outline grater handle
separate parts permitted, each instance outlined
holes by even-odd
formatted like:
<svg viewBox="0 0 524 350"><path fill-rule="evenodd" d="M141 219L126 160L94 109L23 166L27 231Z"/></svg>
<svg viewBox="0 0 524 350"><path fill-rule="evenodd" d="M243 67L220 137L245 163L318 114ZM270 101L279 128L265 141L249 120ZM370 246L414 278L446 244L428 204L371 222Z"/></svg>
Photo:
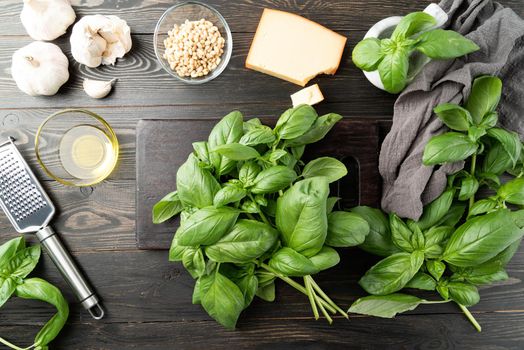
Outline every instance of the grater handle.
<svg viewBox="0 0 524 350"><path fill-rule="evenodd" d="M95 293L76 265L72 258L61 242L57 234L53 231L51 227L47 226L36 233L39 240L46 250L48 254L66 281L72 289L75 295L83 307L90 312L93 318L100 319L104 317L104 311L99 304L99 300ZM97 312L92 312L96 306Z"/></svg>

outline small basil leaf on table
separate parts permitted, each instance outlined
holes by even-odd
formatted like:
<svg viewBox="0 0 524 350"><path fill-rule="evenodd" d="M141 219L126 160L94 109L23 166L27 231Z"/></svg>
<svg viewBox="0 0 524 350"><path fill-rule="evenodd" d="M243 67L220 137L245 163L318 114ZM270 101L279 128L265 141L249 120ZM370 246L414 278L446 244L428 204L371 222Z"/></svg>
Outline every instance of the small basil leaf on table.
<svg viewBox="0 0 524 350"><path fill-rule="evenodd" d="M396 292L403 288L414 276L418 272L424 261L424 254L418 250L411 253L396 253L380 261L368 270L364 276L359 281L359 285L370 294L379 295L384 295Z"/></svg>
<svg viewBox="0 0 524 350"><path fill-rule="evenodd" d="M395 28L391 36L393 40L401 41L413 35L430 29L436 25L436 21L434 17L424 12L418 11L420 12L413 12L403 17Z"/></svg>
<svg viewBox="0 0 524 350"><path fill-rule="evenodd" d="M433 137L426 145L424 150L423 159L424 165L433 165L459 161L464 160L477 151L478 145L463 134L454 132L449 132L438 136Z"/></svg>
<svg viewBox="0 0 524 350"><path fill-rule="evenodd" d="M255 296L258 289L258 280L256 276L252 274L253 275L247 275L242 278L238 281L236 283L242 293L244 297L244 309L248 307L251 303Z"/></svg>
<svg viewBox="0 0 524 350"><path fill-rule="evenodd" d="M373 295L360 298L352 304L348 311L353 313L362 314L385 318L393 318L396 314L412 310L425 301L425 300L410 295L399 293L389 294L391 295L377 296Z"/></svg>
<svg viewBox="0 0 524 350"><path fill-rule="evenodd" d="M524 178L516 178L506 183L499 188L497 195L505 201L512 204L520 205L524 205Z"/></svg>
<svg viewBox="0 0 524 350"><path fill-rule="evenodd" d="M175 262L178 261L182 261L184 252L185 252L186 248L189 248L186 246L181 246L178 241L178 237L175 235L172 240L169 252L169 261Z"/></svg>
<svg viewBox="0 0 524 350"><path fill-rule="evenodd" d="M380 256L387 256L401 251L392 243L390 228L388 219L381 210L364 206L359 206L351 209L351 212L358 214L365 220L366 220L369 226L369 232L364 241L359 247L365 251Z"/></svg>
<svg viewBox="0 0 524 350"><path fill-rule="evenodd" d="M464 37L458 33L450 30L437 29L423 33L417 38L418 42L416 49L432 59L449 59L459 57L478 50L480 48L474 42Z"/></svg>
<svg viewBox="0 0 524 350"><path fill-rule="evenodd" d="M19 278L24 278L32 272L36 266L40 258L41 252L40 245L34 245L23 249L18 251L6 264L1 264L2 272L10 277Z"/></svg>
<svg viewBox="0 0 524 350"><path fill-rule="evenodd" d="M404 48L397 48L392 52L385 55L378 66L379 75L386 91L395 94L403 90L407 84L407 77L409 65L409 51Z"/></svg>
<svg viewBox="0 0 524 350"><path fill-rule="evenodd" d="M426 261L426 267L431 276L436 280L440 280L446 269L446 265L443 262L435 260L430 260Z"/></svg>
<svg viewBox="0 0 524 350"><path fill-rule="evenodd" d="M422 272L418 272L406 285L405 288L411 288L430 291L436 290L435 289L437 285L436 281L431 276L427 274Z"/></svg>
<svg viewBox="0 0 524 350"><path fill-rule="evenodd" d="M328 229L325 243L330 246L335 247L347 247L356 246L363 243L370 230L368 222L359 215L355 213L340 211L336 211L328 214Z"/></svg>
<svg viewBox="0 0 524 350"><path fill-rule="evenodd" d="M195 283L192 296L192 304L196 305L201 304L201 292L200 287L201 279L199 278L198 277L195 281Z"/></svg>
<svg viewBox="0 0 524 350"><path fill-rule="evenodd" d="M263 270L259 270L256 272L256 276L258 280L258 285L259 287L263 287L272 284L276 278L276 276L272 273L267 272Z"/></svg>
<svg viewBox="0 0 524 350"><path fill-rule="evenodd" d="M25 240L23 236L19 236L21 237L14 238L1 245L0 246L0 268L12 258L18 252L26 247Z"/></svg>
<svg viewBox="0 0 524 350"><path fill-rule="evenodd" d="M328 246L324 246L317 254L308 259L314 264L318 271L322 271L330 268L337 265L340 261L340 257L336 250Z"/></svg>
<svg viewBox="0 0 524 350"><path fill-rule="evenodd" d="M263 170L258 174L253 182L253 187L249 189L253 193L258 194L271 193L276 192L285 188L289 186L297 177L296 172L289 168L285 166L274 166L267 169Z"/></svg>
<svg viewBox="0 0 524 350"><path fill-rule="evenodd" d="M508 131L500 128L492 128L487 130L487 134L491 137L497 140L502 146L512 161L514 167L520 157L521 152L522 148L522 144L518 134L512 131Z"/></svg>
<svg viewBox="0 0 524 350"><path fill-rule="evenodd" d="M334 158L328 157L322 157L314 160L306 164L302 172L302 177L307 178L318 176L323 176L327 178L330 183L339 180L347 174L347 170L344 164L338 160Z"/></svg>
<svg viewBox="0 0 524 350"><path fill-rule="evenodd" d="M413 246L411 239L413 235L413 233L408 227L398 216L394 214L390 214L390 224L393 243L400 249L407 252L411 252L418 248Z"/></svg>
<svg viewBox="0 0 524 350"><path fill-rule="evenodd" d="M176 233L180 245L188 246L209 245L217 241L229 231L236 221L239 214L238 210L228 207L222 207L218 208L212 207L206 207L197 211L181 224Z"/></svg>
<svg viewBox="0 0 524 350"><path fill-rule="evenodd" d="M209 148L211 161L215 169L217 175L219 176L227 174L235 168L235 161L224 157L212 151L218 146L226 144L239 142L239 141L243 134L243 117L241 113L237 111L233 111L220 120L214 127L210 133L208 140L208 146Z"/></svg>
<svg viewBox="0 0 524 350"><path fill-rule="evenodd" d="M474 177L468 174L468 175L461 179L461 184L459 194L458 196L459 200L467 200L474 196L478 190L479 188L479 184L478 180Z"/></svg>
<svg viewBox="0 0 524 350"><path fill-rule="evenodd" d="M286 145L290 147L296 147L317 142L324 138L327 134L333 127L336 123L342 119L341 115L333 113L331 113L318 117L309 130L304 134L296 138L291 139L286 141Z"/></svg>
<svg viewBox="0 0 524 350"><path fill-rule="evenodd" d="M280 116L274 129L275 133L277 134L279 139L285 140L289 139L293 139L303 135L309 130L317 118L317 114L314 108L308 105L303 104L294 108L288 109Z"/></svg>
<svg viewBox="0 0 524 350"><path fill-rule="evenodd" d="M184 209L182 203L179 198L177 191L175 191L168 194L153 206L152 217L155 224L164 222L178 214Z"/></svg>
<svg viewBox="0 0 524 350"><path fill-rule="evenodd" d="M384 55L381 50L380 40L376 38L366 38L358 43L354 48L352 54L352 59L354 64L359 68L365 71L373 71L377 69L378 65L382 59Z"/></svg>
<svg viewBox="0 0 524 350"><path fill-rule="evenodd" d="M182 257L182 263L185 269L188 271L192 278L196 279L202 275L197 266L195 266L195 262L196 260L198 264L198 259L197 252L201 249L194 247L188 247L188 248L184 250Z"/></svg>
<svg viewBox="0 0 524 350"><path fill-rule="evenodd" d="M275 136L272 130L268 126L260 125L260 126L252 128L241 137L239 141L240 144L248 146L255 146L261 144L267 144L271 143L275 141Z"/></svg>
<svg viewBox="0 0 524 350"><path fill-rule="evenodd" d="M275 285L274 281L264 286L259 286L259 287L256 292L256 296L257 296L261 299L268 302L273 302L275 299Z"/></svg>
<svg viewBox="0 0 524 350"><path fill-rule="evenodd" d="M480 297L477 288L473 284L461 282L449 282L447 286L449 291L449 295L451 299L460 304L464 306L472 306L476 304L480 301Z"/></svg>
<svg viewBox="0 0 524 350"><path fill-rule="evenodd" d="M190 206L198 208L202 208L213 204L213 199L215 195L220 189L219 183L209 171L200 167L197 158L192 154L190 154L186 162L178 169L176 179L178 197L185 206Z"/></svg>
<svg viewBox="0 0 524 350"><path fill-rule="evenodd" d="M444 103L437 106L433 110L437 115L442 122L452 130L463 131L468 131L473 121L469 111L462 107L455 104L448 103Z"/></svg>
<svg viewBox="0 0 524 350"><path fill-rule="evenodd" d="M476 285L489 284L494 282L501 281L508 279L509 277L507 273L498 261L488 262L481 264L477 266L464 268L455 267L453 270L453 275L451 276L451 280L458 281L466 281Z"/></svg>
<svg viewBox="0 0 524 350"><path fill-rule="evenodd" d="M9 299L15 291L17 286L17 284L12 278L8 277L6 278L0 277L0 307L4 305Z"/></svg>
<svg viewBox="0 0 524 350"><path fill-rule="evenodd" d="M285 247L274 253L269 262L269 266L276 271L284 276L297 277L301 277L318 273L319 270L310 259L290 248Z"/></svg>
<svg viewBox="0 0 524 350"><path fill-rule="evenodd" d="M502 82L499 78L491 76L483 76L475 79L473 82L472 89L465 106L472 116L475 124L480 124L482 121L484 116L489 113L494 111L498 104L501 96L502 86Z"/></svg>
<svg viewBox="0 0 524 350"><path fill-rule="evenodd" d="M256 163L252 161L248 162L245 162L241 167L239 171L239 179L244 185L244 187L248 187L253 185L257 176L262 170L262 168Z"/></svg>
<svg viewBox="0 0 524 350"><path fill-rule="evenodd" d="M216 146L213 151L231 160L240 161L253 159L261 157L260 155L253 147L243 145L239 143L232 143Z"/></svg>
<svg viewBox="0 0 524 350"><path fill-rule="evenodd" d="M219 207L227 205L227 204L237 202L243 199L247 194L246 190L236 185L227 185L227 184L217 192L214 198L213 203L214 207Z"/></svg>
<svg viewBox="0 0 524 350"><path fill-rule="evenodd" d="M282 235L282 239L285 245L307 256L313 256L321 249L324 244L326 238L328 225L327 220L326 205L329 192L329 185L328 180L324 177L311 177L297 182L284 193L277 201L276 225Z"/></svg>

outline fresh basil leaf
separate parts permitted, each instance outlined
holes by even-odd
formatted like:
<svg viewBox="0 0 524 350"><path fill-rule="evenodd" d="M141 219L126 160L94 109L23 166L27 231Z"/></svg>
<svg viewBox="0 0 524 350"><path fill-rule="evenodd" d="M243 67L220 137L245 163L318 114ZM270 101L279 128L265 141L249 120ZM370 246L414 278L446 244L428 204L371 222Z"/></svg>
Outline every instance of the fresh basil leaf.
<svg viewBox="0 0 524 350"><path fill-rule="evenodd" d="M468 283L458 282L449 282L447 286L449 290L449 295L451 299L460 304L467 307L472 306L476 304L480 301L480 297L477 288L473 285Z"/></svg>
<svg viewBox="0 0 524 350"><path fill-rule="evenodd" d="M284 276L299 277L316 274L319 270L310 259L291 248L283 247L272 256L269 262L269 266L276 271Z"/></svg>
<svg viewBox="0 0 524 350"><path fill-rule="evenodd" d="M468 110L459 106L455 104L447 103L443 103L434 108L433 112L434 111L442 122L452 130L464 131L468 131L472 123L472 118Z"/></svg>
<svg viewBox="0 0 524 350"><path fill-rule="evenodd" d="M425 147L423 157L423 164L428 166L431 165L456 162L457 161L464 160L477 151L478 145L463 134L454 132L449 132L431 138Z"/></svg>
<svg viewBox="0 0 524 350"><path fill-rule="evenodd" d="M244 309L250 305L254 298L258 289L258 279L254 274L250 274L245 276L238 281L236 283L242 293L244 297Z"/></svg>
<svg viewBox="0 0 524 350"><path fill-rule="evenodd" d="M288 109L282 114L278 120L274 130L280 139L284 140L296 138L305 134L310 128L317 118L317 114L314 108L309 105L303 104L294 108Z"/></svg>
<svg viewBox="0 0 524 350"><path fill-rule="evenodd" d="M309 130L304 134L296 138L292 139L286 141L286 145L290 147L296 147L317 142L324 138L336 123L342 119L341 115L333 113L328 114L324 115L317 118Z"/></svg>
<svg viewBox="0 0 524 350"><path fill-rule="evenodd" d="M477 142L482 136L486 135L487 132L485 128L481 126L471 126L468 130L468 136L473 142ZM478 152L481 153L483 152Z"/></svg>
<svg viewBox="0 0 524 350"><path fill-rule="evenodd" d="M403 288L414 276L418 272L424 261L424 254L418 250L411 253L396 253L380 261L371 268L366 273L359 281L359 285L370 294L379 295L384 295L396 292Z"/></svg>
<svg viewBox="0 0 524 350"><path fill-rule="evenodd" d="M267 169L261 171L255 178L253 187L250 190L252 193L259 194L271 193L276 192L290 186L293 181L297 178L297 174L292 170L284 166L274 166Z"/></svg>
<svg viewBox="0 0 524 350"><path fill-rule="evenodd" d="M498 122L498 113L495 111L494 111L486 114L483 118L480 124L480 126L481 126L487 129L494 127Z"/></svg>
<svg viewBox="0 0 524 350"><path fill-rule="evenodd" d="M271 143L275 141L275 136L272 131L272 129L264 125L259 126L251 129L244 134L239 141L240 144L248 146L253 146L261 144L267 144Z"/></svg>
<svg viewBox="0 0 524 350"><path fill-rule="evenodd" d="M297 182L280 197L277 202L276 225L282 235L282 239L285 245L307 256L314 256L322 247L326 238L328 225L327 220L326 205L329 192L329 185L326 177L311 177Z"/></svg>
<svg viewBox="0 0 524 350"><path fill-rule="evenodd" d="M487 214L469 219L453 233L448 242L443 255L443 259L453 265L465 267L480 264L492 258L509 246L512 243L522 237L524 231L518 227L512 219L509 210L503 209Z"/></svg>
<svg viewBox="0 0 524 350"><path fill-rule="evenodd" d="M475 124L480 124L482 121L484 116L489 113L495 111L501 96L502 86L502 82L499 78L492 76L483 76L476 78L473 82L471 92L465 104L466 109L470 112Z"/></svg>
<svg viewBox="0 0 524 350"><path fill-rule="evenodd" d="M192 304L197 305L197 304L201 304L201 291L200 293L201 286L200 288L201 279L199 278L195 280L195 285L193 290L192 299Z"/></svg>
<svg viewBox="0 0 524 350"><path fill-rule="evenodd" d="M368 222L359 215L355 213L340 211L336 211L328 214L328 229L325 243L330 246L335 247L347 247L356 246L362 244L370 230Z"/></svg>
<svg viewBox="0 0 524 350"><path fill-rule="evenodd" d="M347 174L347 170L344 164L338 160L334 158L328 157L320 157L308 163L304 168L302 174L303 178L309 178L317 176L323 176L327 178L330 183L339 180Z"/></svg>
<svg viewBox="0 0 524 350"><path fill-rule="evenodd" d="M246 133L259 127L260 126L262 126L262 124L259 118L251 118L243 123L243 132Z"/></svg>
<svg viewBox="0 0 524 350"><path fill-rule="evenodd" d="M8 241L1 245L0 246L0 268L5 264L13 257L14 257L17 252L26 248L25 240L23 236L19 236Z"/></svg>
<svg viewBox="0 0 524 350"><path fill-rule="evenodd" d="M239 180L243 183L245 187L248 187L253 185L257 176L262 170L260 166L257 163L253 162L245 162L240 169L239 174Z"/></svg>
<svg viewBox="0 0 524 350"><path fill-rule="evenodd" d="M419 11L421 12L413 12L403 17L392 33L391 38L400 42L404 39L411 37L412 35L420 33L432 28L437 24L435 18L427 13Z"/></svg>
<svg viewBox="0 0 524 350"><path fill-rule="evenodd" d="M497 192L498 196L508 203L520 205L524 205L524 178L516 178L501 186Z"/></svg>
<svg viewBox="0 0 524 350"><path fill-rule="evenodd" d="M272 273L268 272L264 270L259 270L257 271L256 272L256 276L258 280L258 285L259 287L263 287L272 284L276 278L276 276Z"/></svg>
<svg viewBox="0 0 524 350"><path fill-rule="evenodd" d="M438 281L442 276L446 269L446 265L443 262L435 260L429 260L427 261L426 262L426 267L428 271L433 278Z"/></svg>
<svg viewBox="0 0 524 350"><path fill-rule="evenodd" d="M354 64L359 68L365 71L373 71L377 69L378 65L384 56L381 50L380 40L376 38L366 38L358 43L354 48L352 54L352 59Z"/></svg>
<svg viewBox="0 0 524 350"><path fill-rule="evenodd" d="M513 166L515 166L520 157L522 146L518 133L508 131L500 128L492 128L487 130L487 134L491 137L497 140L502 146L511 159Z"/></svg>
<svg viewBox="0 0 524 350"><path fill-rule="evenodd" d="M220 190L220 186L218 182L209 171L200 167L197 158L192 154L190 154L186 162L178 169L176 179L177 191L178 197L184 206L189 206L198 208L202 208L213 204L213 199L216 193Z"/></svg>
<svg viewBox="0 0 524 350"><path fill-rule="evenodd" d="M211 161L209 153L208 142L204 141L200 141L202 142L194 142L192 145L196 156L199 160L205 164L211 165Z"/></svg>
<svg viewBox="0 0 524 350"><path fill-rule="evenodd" d="M445 300L449 300L449 289L446 281L446 283L443 284L439 283L436 288L437 291L441 297Z"/></svg>
<svg viewBox="0 0 524 350"><path fill-rule="evenodd" d="M265 301L269 302L273 302L275 299L275 284L276 283L272 282L270 284L263 286L259 286L258 290L257 288L256 296Z"/></svg>
<svg viewBox="0 0 524 350"><path fill-rule="evenodd" d="M317 267L318 271L322 271L328 269L337 265L340 261L340 257L336 250L328 246L324 246L317 254L308 259Z"/></svg>
<svg viewBox="0 0 524 350"><path fill-rule="evenodd" d="M327 214L330 214L334 209L338 202L341 198L337 197L328 197L326 204L326 205Z"/></svg>
<svg viewBox="0 0 524 350"><path fill-rule="evenodd" d="M476 178L468 174L467 176L461 179L461 184L459 193L458 198L460 200L467 200L474 196L478 190L479 186L479 184Z"/></svg>
<svg viewBox="0 0 524 350"><path fill-rule="evenodd" d="M5 278L0 277L0 307L4 305L9 299L15 291L17 286L17 283L11 278Z"/></svg>
<svg viewBox="0 0 524 350"><path fill-rule="evenodd" d="M206 207L197 211L189 217L186 221L181 224L176 233L179 245L189 246L209 245L215 243L229 231L236 221L239 214L238 210L227 207L213 208L215 207Z"/></svg>
<svg viewBox="0 0 524 350"><path fill-rule="evenodd" d="M179 198L177 191L175 191L168 194L153 206L152 214L153 222L156 224L164 222L178 214L184 209L182 203Z"/></svg>
<svg viewBox="0 0 524 350"><path fill-rule="evenodd" d="M261 222L251 220L241 219L233 226L232 230L216 242L205 249L205 253L211 260L222 263L227 262L241 264L250 262L262 255L274 245L278 237L278 232L270 226Z"/></svg>
<svg viewBox="0 0 524 350"><path fill-rule="evenodd" d="M23 249L18 251L9 261L1 266L2 270L2 274L6 275L6 277L11 277L20 279L25 278L28 274L32 272L36 266L40 258L41 252L40 245L34 245Z"/></svg>
<svg viewBox="0 0 524 350"><path fill-rule="evenodd" d="M453 203L448 212L444 215L438 223L438 225L453 227L455 227L460 221L464 215L466 209L466 205L462 203Z"/></svg>
<svg viewBox="0 0 524 350"><path fill-rule="evenodd" d="M288 153L285 154L287 155L285 155L279 159L279 163L283 165L289 169L293 170L298 162L298 161L292 154Z"/></svg>
<svg viewBox="0 0 524 350"><path fill-rule="evenodd" d="M496 142L490 147L485 156L482 164L481 171L484 173L489 173L497 175L500 175L512 166L512 160L501 143Z"/></svg>
<svg viewBox="0 0 524 350"><path fill-rule="evenodd" d="M474 216L490 212L496 209L498 203L494 200L489 198L487 199L483 199L478 201L474 203L470 210L469 214L470 216Z"/></svg>
<svg viewBox="0 0 524 350"><path fill-rule="evenodd" d="M294 158L298 160L300 160L302 157L304 153L305 149L305 145L300 145L302 146L297 146L291 147L291 153Z"/></svg>
<svg viewBox="0 0 524 350"><path fill-rule="evenodd" d="M478 50L480 49L474 42L464 37L460 34L451 30L436 29L421 34L418 38L418 42L416 49L432 59L450 59L460 57Z"/></svg>
<svg viewBox="0 0 524 350"><path fill-rule="evenodd" d="M234 329L239 316L244 308L245 302L244 296L238 286L226 277L216 271L213 275L202 277L204 279L210 279L209 286L205 294L201 298L201 303L206 312L219 323L225 327L230 329Z"/></svg>
<svg viewBox="0 0 524 350"><path fill-rule="evenodd" d="M247 195L247 191L239 186L233 185L226 185L216 193L215 198L214 196L213 204L215 207L219 207L227 205L227 204L237 202L243 199Z"/></svg>
<svg viewBox="0 0 524 350"><path fill-rule="evenodd" d="M202 271L198 269L202 266L201 265L197 266L195 266L195 262L198 258L199 257L195 258L195 256L200 249L195 247L188 247L184 251L182 255L182 263L184 267L194 280L202 276L201 272Z"/></svg>
<svg viewBox="0 0 524 350"><path fill-rule="evenodd" d="M359 247L363 250L376 255L383 256L388 256L401 251L392 242L390 229L388 220L381 210L364 206L359 206L351 209L350 211L359 215L368 222L369 228L369 232L364 241Z"/></svg>
<svg viewBox="0 0 524 350"><path fill-rule="evenodd" d="M215 169L218 176L227 174L234 169L236 161L224 157L213 151L218 146L231 143L238 143L243 134L243 117L241 113L237 111L233 111L227 115L218 122L214 127L210 133L208 140L208 145L211 161Z"/></svg>
<svg viewBox="0 0 524 350"><path fill-rule="evenodd" d="M174 262L183 260L183 255L187 247L188 246L181 246L178 242L178 237L174 236L172 240L169 252L169 261Z"/></svg>
<svg viewBox="0 0 524 350"><path fill-rule="evenodd" d="M281 149L277 149L273 151L269 151L265 156L269 162L274 163L276 162L283 157L287 155L287 151Z"/></svg>
<svg viewBox="0 0 524 350"><path fill-rule="evenodd" d="M378 66L378 71L382 82L386 91L393 94L397 94L403 90L407 84L407 77L409 65L409 51L402 48L397 48L394 52L385 55Z"/></svg>
<svg viewBox="0 0 524 350"><path fill-rule="evenodd" d="M426 258L432 258L434 259L440 257L442 254L444 249L442 245L443 245L448 238L453 232L453 227L447 226L434 226L424 232L425 241L424 252Z"/></svg>
<svg viewBox="0 0 524 350"><path fill-rule="evenodd" d="M197 276L201 277L206 271L206 264L202 250L203 249L197 249L193 257L193 265L195 270L197 274Z"/></svg>
<svg viewBox="0 0 524 350"><path fill-rule="evenodd" d="M427 274L422 272L418 272L406 285L405 287L407 288L411 288L423 290L432 291L436 289L437 284L435 280L431 276Z"/></svg>
<svg viewBox="0 0 524 350"><path fill-rule="evenodd" d="M497 175L490 173L479 172L481 171L475 173L475 175L480 182L481 184L485 184L489 187L493 189L498 189L501 185L499 177Z"/></svg>
<svg viewBox="0 0 524 350"><path fill-rule="evenodd" d="M390 214L390 222L392 241L396 246L404 251L411 252L418 248L413 246L411 240L413 233L407 226L398 216L394 214Z"/></svg>
<svg viewBox="0 0 524 350"><path fill-rule="evenodd" d="M243 212L254 214L252 213L257 213L259 212L259 208L257 204L254 202L250 200L246 200L242 203L241 208Z"/></svg>
<svg viewBox="0 0 524 350"><path fill-rule="evenodd" d="M389 294L391 295L377 296L373 295L360 298L353 303L348 311L348 312L368 315L385 318L393 318L396 314L401 313L415 309L418 305L422 304L425 300L410 295L399 293Z"/></svg>
<svg viewBox="0 0 524 350"><path fill-rule="evenodd" d="M481 264L477 266L464 268L455 268L451 279L455 281L466 281L475 285L490 284L496 282L505 280L509 278L508 274L501 265L497 262L492 262L488 261L488 262Z"/></svg>
<svg viewBox="0 0 524 350"><path fill-rule="evenodd" d="M260 157L260 154L254 148L237 143L232 143L216 146L213 151L216 152L225 157L232 160L239 161L254 159Z"/></svg>

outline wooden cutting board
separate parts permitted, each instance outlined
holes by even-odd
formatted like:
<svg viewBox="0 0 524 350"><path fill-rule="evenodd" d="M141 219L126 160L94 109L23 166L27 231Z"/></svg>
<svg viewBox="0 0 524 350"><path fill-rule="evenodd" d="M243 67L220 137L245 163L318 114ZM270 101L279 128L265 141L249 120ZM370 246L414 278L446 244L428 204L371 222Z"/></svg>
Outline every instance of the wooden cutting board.
<svg viewBox="0 0 524 350"><path fill-rule="evenodd" d="M169 249L172 237L178 226L178 219L156 225L152 223L152 206L166 194L176 189L176 171L184 163L192 149L192 142L206 140L213 126L217 123L218 119L172 119L168 120L148 119L139 121L137 126L136 155L137 186L136 197L136 231L137 245L139 249ZM339 209L347 208L358 205L379 205L381 181L378 171L378 155L381 137L390 124L380 119L345 118L339 122L322 141L306 147L304 160L321 156L332 156L344 162L348 168L349 174L339 182L332 185L331 195L341 197ZM277 119L264 119L264 124L273 125Z"/></svg>

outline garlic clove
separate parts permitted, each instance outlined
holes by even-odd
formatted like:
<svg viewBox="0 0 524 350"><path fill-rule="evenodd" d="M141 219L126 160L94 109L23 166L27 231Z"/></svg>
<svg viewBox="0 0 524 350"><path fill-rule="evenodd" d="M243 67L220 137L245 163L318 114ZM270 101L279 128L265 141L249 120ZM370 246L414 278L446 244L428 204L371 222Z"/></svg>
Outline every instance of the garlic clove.
<svg viewBox="0 0 524 350"><path fill-rule="evenodd" d="M117 80L115 78L109 81L105 81L93 80L85 78L83 83L83 87L86 94L93 98L99 99L107 96L110 92L112 88L112 84Z"/></svg>
<svg viewBox="0 0 524 350"><path fill-rule="evenodd" d="M34 40L41 40L48 41L53 40L66 33L67 28L75 21L76 15L68 0L24 0L24 5L20 17L21 21L27 32Z"/></svg>

